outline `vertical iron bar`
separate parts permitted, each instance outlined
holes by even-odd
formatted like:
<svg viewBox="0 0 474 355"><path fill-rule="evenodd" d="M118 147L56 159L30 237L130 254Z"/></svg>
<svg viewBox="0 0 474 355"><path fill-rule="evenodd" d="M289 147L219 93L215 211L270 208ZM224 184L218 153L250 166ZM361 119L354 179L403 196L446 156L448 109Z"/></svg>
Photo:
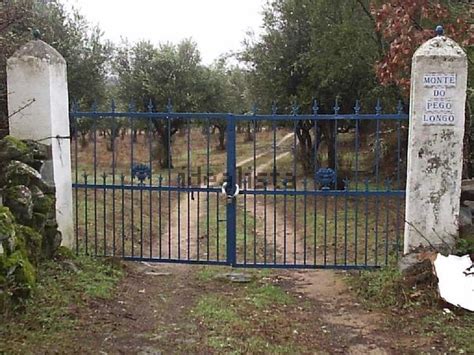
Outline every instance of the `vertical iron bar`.
<svg viewBox="0 0 474 355"><path fill-rule="evenodd" d="M85 200L84 204L85 214L85 251L86 255L89 255L88 246L88 188L87 175L88 174L84 173L84 182L85 186L84 193Z"/></svg>
<svg viewBox="0 0 474 355"><path fill-rule="evenodd" d="M360 120L356 118L355 139L355 164L356 168L355 185L355 190L358 191L359 187L359 152L360 146L359 137L359 124ZM358 195L355 199L355 211L354 215L355 229L354 237L355 245L354 261L356 266L358 263L358 233L359 225L358 221L359 199Z"/></svg>
<svg viewBox="0 0 474 355"><path fill-rule="evenodd" d="M283 256L283 264L286 264L287 258L287 212L286 214L287 208L287 181L285 177L284 184L284 190L285 192L283 196L284 203L283 210L283 217L284 217L283 221L284 227L284 235Z"/></svg>
<svg viewBox="0 0 474 355"><path fill-rule="evenodd" d="M125 206L125 191L124 187L125 181L125 177L123 173L122 173L120 178L121 182L121 225L122 233L121 237L122 257L125 257Z"/></svg>
<svg viewBox="0 0 474 355"><path fill-rule="evenodd" d="M386 212L385 221L385 265L388 265L389 242L389 203L390 197L388 194L385 200L385 208ZM387 192L391 191L390 190L390 182L387 182Z"/></svg>
<svg viewBox="0 0 474 355"><path fill-rule="evenodd" d="M402 190L401 181L400 169L401 159L401 120L397 120L397 190ZM396 197L397 202L396 223L396 259L398 260L399 256L400 242L401 235L400 218L400 212L402 200L402 197ZM398 113L401 114L401 108Z"/></svg>
<svg viewBox="0 0 474 355"><path fill-rule="evenodd" d="M345 188L345 193L346 191L344 202L344 265L347 265L348 244L348 198L349 184L347 181Z"/></svg>
<svg viewBox="0 0 474 355"><path fill-rule="evenodd" d="M103 177L103 215L104 219L103 224L103 243L104 251L103 256L107 256L107 225L106 206L106 175L104 172Z"/></svg>
<svg viewBox="0 0 474 355"><path fill-rule="evenodd" d="M253 185L254 193L257 189L257 185L256 159L256 146L257 134L256 125L256 121L254 118L253 123ZM256 213L257 195L253 193L253 216L254 220L253 237L253 242L254 264L258 263L257 262L257 247L256 228L257 215Z"/></svg>
<svg viewBox="0 0 474 355"><path fill-rule="evenodd" d="M324 194L324 265L327 265L327 229L328 211L328 203L327 196L328 195Z"/></svg>
<svg viewBox="0 0 474 355"><path fill-rule="evenodd" d="M112 185L115 185L116 181L116 137L117 133L116 122L116 118L114 114L112 117L112 137L113 141L112 148ZM112 244L113 242L112 248L113 250L112 255L115 256L116 254L116 218L115 214L116 206L116 192L115 187L112 191ZM113 110L115 107L113 104Z"/></svg>
<svg viewBox="0 0 474 355"><path fill-rule="evenodd" d="M191 128L190 124L190 120L188 118L187 123L187 188L191 187L192 183L191 178L191 155L190 132ZM191 204L190 193L191 192L187 191L187 260L190 260L190 218Z"/></svg>
<svg viewBox="0 0 474 355"><path fill-rule="evenodd" d="M177 188L178 186L177 193L177 244L177 252L178 260L182 259L181 258L181 191L181 176L179 172L178 171L177 184Z"/></svg>
<svg viewBox="0 0 474 355"><path fill-rule="evenodd" d="M199 262L200 258L200 192L198 189L197 194L197 202L196 217L197 223L196 234L197 232L196 239L197 251L197 255L196 257Z"/></svg>
<svg viewBox="0 0 474 355"><path fill-rule="evenodd" d="M133 170L134 164L134 138L135 136L133 119L130 115L130 143L131 165L130 167L131 181L130 183L132 187L130 191L131 198L130 202L131 204L130 208L131 222L130 231L131 229L131 256L134 257L135 242L134 237L134 188L133 190L134 182Z"/></svg>
<svg viewBox="0 0 474 355"><path fill-rule="evenodd" d="M219 193L216 193L216 206L217 210L216 217L216 235L217 233L216 240L216 251L217 261L221 260L220 259L220 247L219 238L220 232L220 222L219 213L220 215L219 208L220 210L219 201Z"/></svg>
<svg viewBox="0 0 474 355"><path fill-rule="evenodd" d="M376 167L375 171L376 177L376 190L379 191L379 175L380 173L379 169L380 149L380 120L377 116L376 125ZM378 250L379 228L378 224L379 220L379 196L380 195L376 194L375 199L375 251L374 249L375 257L375 266L379 265L378 264Z"/></svg>
<svg viewBox="0 0 474 355"><path fill-rule="evenodd" d="M93 133L94 143L93 151L94 175L94 230L94 248L95 256L99 255L98 254L98 243L97 208L97 116L94 116L93 121L93 127L94 135Z"/></svg>
<svg viewBox="0 0 474 355"><path fill-rule="evenodd" d="M167 151L168 155L167 158L168 180L168 187L171 187L171 130L171 119L168 115L166 118L167 130ZM171 202L171 188L168 191L168 259L172 258L172 251L171 235L172 231L171 224L172 209Z"/></svg>
<svg viewBox="0 0 474 355"><path fill-rule="evenodd" d="M229 191L230 192L234 191L236 181L236 159L235 152L236 146L235 117L229 114L227 118L227 179ZM227 241L226 245L227 249L227 262L233 266L236 264L236 242L235 238L236 224L236 199L234 198L227 202L227 211L226 215L227 225Z"/></svg>
<svg viewBox="0 0 474 355"><path fill-rule="evenodd" d="M244 173L244 197L243 195L244 203L244 214L243 218L244 218L243 224L244 230L244 248L243 253L244 253L243 257L244 263L245 265L247 262L247 179Z"/></svg>
<svg viewBox="0 0 474 355"><path fill-rule="evenodd" d="M369 217L368 212L369 214L368 203L369 205L368 200L369 182L370 181L366 180L365 187L366 192L365 205L365 242L364 265L367 266L368 264L368 227Z"/></svg>
<svg viewBox="0 0 474 355"><path fill-rule="evenodd" d="M75 179L75 183L78 184L78 169L79 171L78 162L78 137L77 118L73 112L72 117L74 125L74 134L75 138L74 151L74 161L75 173L74 171ZM75 228L76 250L76 254L79 254L79 192L76 186L74 190L75 196ZM76 107L74 103L73 107L74 107L73 111L75 112Z"/></svg>
<svg viewBox="0 0 474 355"><path fill-rule="evenodd" d="M296 168L297 154L297 126L298 122L296 118L296 110L294 110L294 121L293 152L293 175L292 180L294 193L295 191L293 202L293 257L293 261L296 266L297 262L297 238L296 231L297 221L296 217L297 205L297 196L296 192L297 188L297 172Z"/></svg>
<svg viewBox="0 0 474 355"><path fill-rule="evenodd" d="M313 188L316 192L317 186L316 180L315 178L315 174L318 170L318 161L317 159L319 143L318 134L317 121L316 119L319 108L316 99L313 102L313 109L314 119L313 123L314 127L314 137L313 160ZM316 265L317 261L317 197L314 193L313 223L314 232L313 239L313 264Z"/></svg>
<svg viewBox="0 0 474 355"><path fill-rule="evenodd" d="M140 257L143 258L143 219L144 221L143 214L143 183L140 183L139 185L140 193L139 191L140 205Z"/></svg>
<svg viewBox="0 0 474 355"><path fill-rule="evenodd" d="M277 216L277 206L276 195L275 191L277 187L277 173L276 152L277 148L276 143L276 121L273 116L272 126L273 134L273 175L273 212L273 260L275 265L277 261L277 226L276 222ZM272 111L274 115L276 112L276 109Z"/></svg>
<svg viewBox="0 0 474 355"><path fill-rule="evenodd" d="M207 155L206 168L207 174L206 185L207 189L206 194L206 237L207 235L206 242L206 252L207 256L206 257L209 262L210 254L210 203L209 198L210 196L209 191L210 183L209 185L210 173L210 119L208 116L207 121Z"/></svg>
<svg viewBox="0 0 474 355"><path fill-rule="evenodd" d="M162 184L163 178L161 174L159 176L159 189L158 193L159 203L158 209L159 209L159 253L159 258L162 259Z"/></svg>
<svg viewBox="0 0 474 355"><path fill-rule="evenodd" d="M334 265L337 265L337 257L338 253L337 250L338 242L337 244L338 238L338 197L337 193L334 197L334 224L335 222L334 229ZM334 145L335 143L334 151L335 183L334 181L335 187L336 191L339 187L338 164L338 151L337 147L338 133L338 122L335 118L334 125ZM335 116L338 112L338 105L336 101L336 109Z"/></svg>
<svg viewBox="0 0 474 355"><path fill-rule="evenodd" d="M149 154L149 161L148 163L150 168L150 172L149 185L150 188L148 196L149 200L149 255L150 259L153 258L153 248L154 244L153 237L153 202L152 204L153 196L152 190L153 182L153 160L152 153L153 155L152 148L152 131L151 116L148 120L148 132Z"/></svg>
<svg viewBox="0 0 474 355"><path fill-rule="evenodd" d="M304 208L303 212L304 218L304 224L303 229L304 227L303 238L303 262L305 266L307 262L307 250L306 252L307 244L307 191L307 180L305 177L304 182Z"/></svg>
<svg viewBox="0 0 474 355"><path fill-rule="evenodd" d="M264 201L264 265L268 264L267 263L267 190L267 182L265 177L264 186L264 197L263 195Z"/></svg>

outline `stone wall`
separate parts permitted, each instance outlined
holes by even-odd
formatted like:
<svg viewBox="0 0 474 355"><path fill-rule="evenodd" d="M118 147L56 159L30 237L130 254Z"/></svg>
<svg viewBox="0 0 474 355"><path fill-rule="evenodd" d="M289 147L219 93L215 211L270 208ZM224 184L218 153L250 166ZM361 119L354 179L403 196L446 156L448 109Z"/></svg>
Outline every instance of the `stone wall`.
<svg viewBox="0 0 474 355"><path fill-rule="evenodd" d="M61 244L61 234L58 230L55 205L55 190L41 178L40 171L44 160L49 159L50 153L47 146L31 141L21 141L10 136L7 136L0 140L0 242L0 309L28 297L36 282L36 269L41 261L53 258Z"/></svg>

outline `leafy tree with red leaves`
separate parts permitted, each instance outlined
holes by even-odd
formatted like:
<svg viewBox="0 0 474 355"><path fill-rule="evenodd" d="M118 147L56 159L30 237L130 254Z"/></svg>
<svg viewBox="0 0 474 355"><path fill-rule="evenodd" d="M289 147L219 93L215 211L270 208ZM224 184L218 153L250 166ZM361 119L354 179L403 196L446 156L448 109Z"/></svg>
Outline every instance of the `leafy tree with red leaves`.
<svg viewBox="0 0 474 355"><path fill-rule="evenodd" d="M474 26L472 22L474 15L474 5L469 1L400 0L384 0L383 2L375 0L372 4L371 12L375 20L376 31L380 33L388 44L383 59L376 63L376 72L380 82L384 85L394 84L401 88L403 93L407 94L410 86L410 79L411 59L416 49L424 42L435 35L434 28L439 24L443 25L446 35L464 46L470 57L472 64L472 46L474 42Z"/></svg>
<svg viewBox="0 0 474 355"><path fill-rule="evenodd" d="M472 145L474 121L473 113L474 99L474 5L471 0L443 0L439 1L431 0L373 0L371 4L371 14L375 23L375 29L382 37L386 46L383 58L376 63L376 74L381 84L386 86L391 85L397 86L403 96L408 97L409 93L412 56L417 48L424 42L435 35L434 30L437 25L442 24L445 30L445 34L463 46L467 54L469 63L464 146L464 160L463 177L468 178L474 176L474 153L471 149Z"/></svg>

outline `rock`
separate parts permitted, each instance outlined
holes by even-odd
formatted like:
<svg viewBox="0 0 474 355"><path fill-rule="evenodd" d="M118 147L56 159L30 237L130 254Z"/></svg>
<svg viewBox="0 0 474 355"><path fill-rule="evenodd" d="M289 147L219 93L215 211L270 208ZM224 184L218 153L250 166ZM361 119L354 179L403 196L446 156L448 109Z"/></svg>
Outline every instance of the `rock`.
<svg viewBox="0 0 474 355"><path fill-rule="evenodd" d="M57 252L61 244L62 238L61 232L57 229L57 225L55 226L45 226L43 235L42 246L42 254L44 258L49 259L53 258Z"/></svg>
<svg viewBox="0 0 474 355"><path fill-rule="evenodd" d="M30 149L26 143L11 136L7 136L0 140L0 164L15 160L26 162L30 162L34 159Z"/></svg>
<svg viewBox="0 0 474 355"><path fill-rule="evenodd" d="M33 185L44 191L42 187L46 184L41 180L40 173L28 165L20 161L14 160L7 165L5 169L5 181L7 185L12 186L22 185L29 186Z"/></svg>
<svg viewBox="0 0 474 355"><path fill-rule="evenodd" d="M17 221L22 224L29 224L33 216L33 201L31 192L29 188L23 185L17 185L19 186L8 187L4 192L4 205L7 206L16 218Z"/></svg>
<svg viewBox="0 0 474 355"><path fill-rule="evenodd" d="M51 154L50 149L47 145L39 143L35 141L31 140L23 140L24 143L28 148L32 155L35 160L46 160L51 159Z"/></svg>
<svg viewBox="0 0 474 355"><path fill-rule="evenodd" d="M33 198L33 211L38 213L47 214L50 212L55 210L55 199L51 195L47 195L43 194L42 196L38 196L35 198Z"/></svg>
<svg viewBox="0 0 474 355"><path fill-rule="evenodd" d="M420 262L419 257L419 255L415 253L412 253L405 255L399 259L398 266L400 272L404 273L408 271L412 267Z"/></svg>
<svg viewBox="0 0 474 355"><path fill-rule="evenodd" d="M402 273L404 277L404 283L406 286L413 287L419 285L431 285L435 283L436 278L433 272L433 261L436 257L436 253L431 251L427 252L425 252L407 254L399 260L399 269Z"/></svg>
<svg viewBox="0 0 474 355"><path fill-rule="evenodd" d="M33 217L29 225L31 227L38 231L43 232L46 225L46 222L48 218L45 214L34 212L33 213Z"/></svg>
<svg viewBox="0 0 474 355"><path fill-rule="evenodd" d="M70 260L66 260L62 262L63 265L66 270L73 273L79 273L80 271L80 270L74 262Z"/></svg>
<svg viewBox="0 0 474 355"><path fill-rule="evenodd" d="M0 241L2 244L3 249L5 254L9 255L8 254L12 253L15 246L14 243L14 238L16 234L15 221L13 216L8 208L0 205Z"/></svg>
<svg viewBox="0 0 474 355"><path fill-rule="evenodd" d="M36 281L36 271L35 269L28 259L24 251L20 250L16 250L10 255L0 257L0 275L4 275L7 283L6 288L10 290L15 301L29 297L30 293L34 286Z"/></svg>
<svg viewBox="0 0 474 355"><path fill-rule="evenodd" d="M216 275L215 279L223 279L236 283L248 283L252 281L252 276L248 274L240 273L223 273L225 274L220 274Z"/></svg>
<svg viewBox="0 0 474 355"><path fill-rule="evenodd" d="M25 244L27 255L31 263L36 266L39 262L41 258L42 244L43 239L42 235L33 229L26 226L18 225L17 230L18 234L22 236Z"/></svg>

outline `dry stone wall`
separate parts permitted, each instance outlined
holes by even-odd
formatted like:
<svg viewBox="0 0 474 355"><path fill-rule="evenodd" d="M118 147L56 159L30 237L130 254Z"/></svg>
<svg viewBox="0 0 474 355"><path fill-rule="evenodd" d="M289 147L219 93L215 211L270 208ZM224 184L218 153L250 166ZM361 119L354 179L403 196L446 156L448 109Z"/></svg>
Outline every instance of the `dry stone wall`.
<svg viewBox="0 0 474 355"><path fill-rule="evenodd" d="M0 288L0 309L7 307L28 297L35 284L36 278L36 270L42 261L53 258L61 244L61 234L58 230L55 207L55 190L43 180L40 172L44 161L50 159L49 147L33 141L22 141L8 135L0 140Z"/></svg>

